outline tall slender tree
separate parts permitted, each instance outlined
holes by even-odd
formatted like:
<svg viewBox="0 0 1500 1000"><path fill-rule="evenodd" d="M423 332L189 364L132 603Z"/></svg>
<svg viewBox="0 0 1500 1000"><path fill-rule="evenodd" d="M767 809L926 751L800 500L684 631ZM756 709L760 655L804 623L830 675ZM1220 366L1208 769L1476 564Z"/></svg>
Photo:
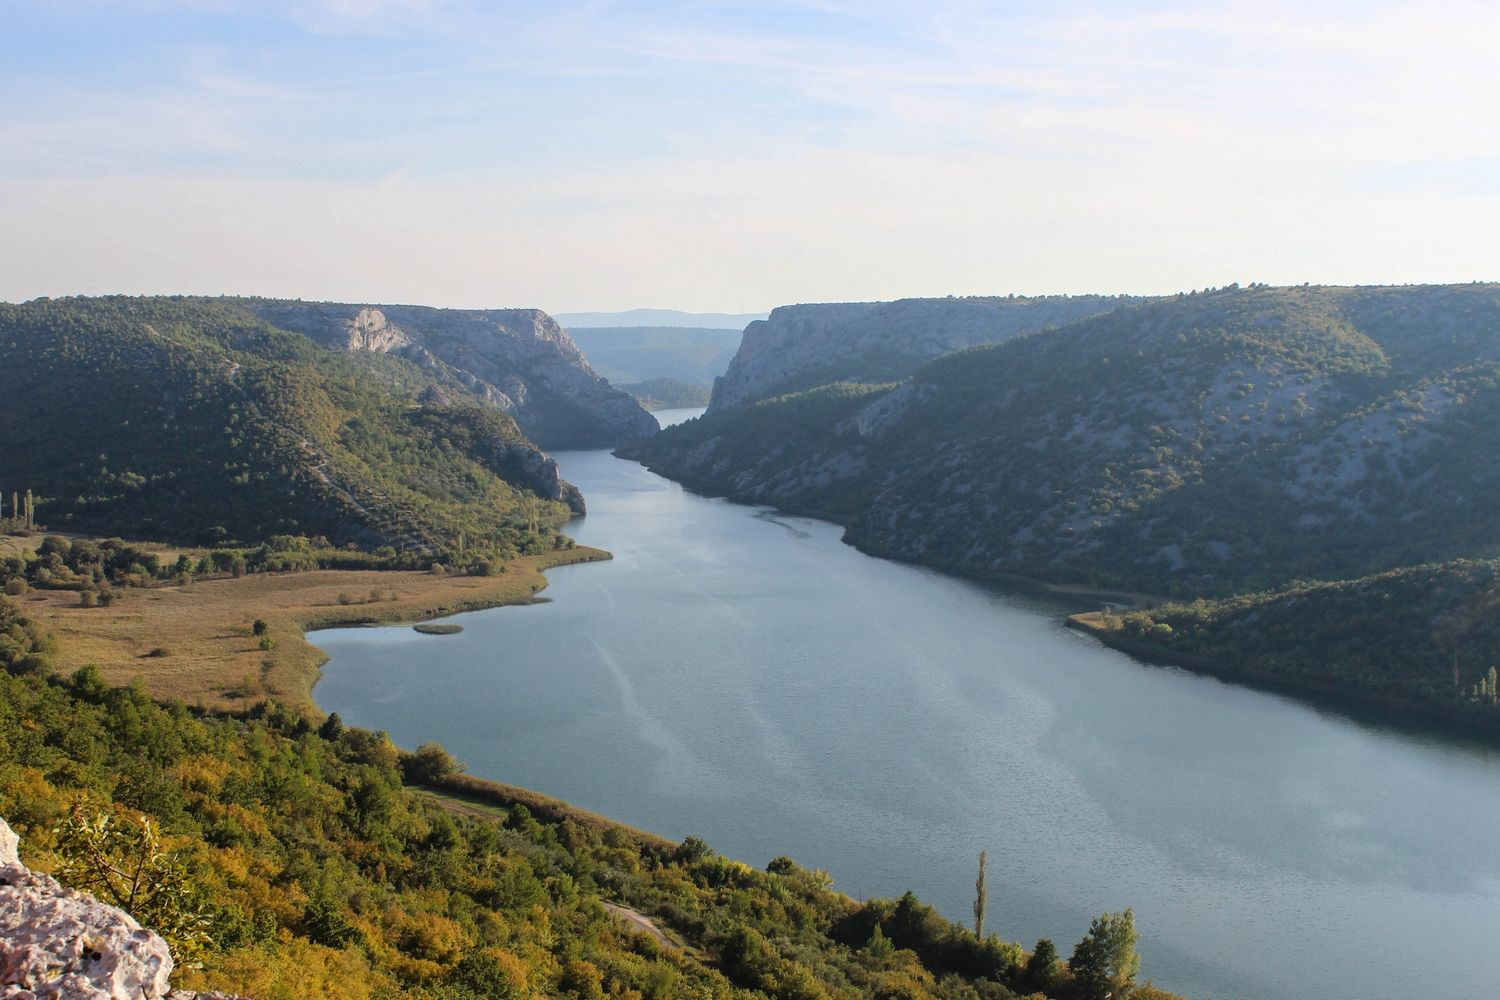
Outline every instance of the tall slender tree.
<svg viewBox="0 0 1500 1000"><path fill-rule="evenodd" d="M979 857L978 875L975 886L976 890L976 896L973 906L975 936L983 939L983 927L987 905L987 851L981 850Z"/></svg>

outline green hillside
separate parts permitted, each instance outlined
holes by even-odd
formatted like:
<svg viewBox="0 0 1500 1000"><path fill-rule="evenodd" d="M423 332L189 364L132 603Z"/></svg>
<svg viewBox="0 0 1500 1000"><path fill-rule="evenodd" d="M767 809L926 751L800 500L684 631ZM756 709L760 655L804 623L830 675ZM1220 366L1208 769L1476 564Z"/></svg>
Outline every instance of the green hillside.
<svg viewBox="0 0 1500 1000"><path fill-rule="evenodd" d="M47 300L0 307L0 440L5 441L0 491L35 491L38 522L53 530L86 531L198 543L256 542L277 534L323 536L335 544L426 551L464 534L474 542L518 551L552 547L554 525L570 514L562 500L575 496L504 412L471 396L442 390L413 364L379 353L339 354L259 319L237 299L115 298Z"/></svg>
<svg viewBox="0 0 1500 1000"><path fill-rule="evenodd" d="M343 728L335 716L314 731L301 716L264 706L249 718L198 718L178 706L160 706L135 688L109 688L87 667L68 680L0 671L0 812L22 835L22 860L115 902L90 857L103 857L120 872L144 870L151 890L126 903L145 924L162 930L180 963L199 966L177 976L177 985L228 990L266 1000L422 997L438 999L565 997L580 1000L853 1000L860 997L953 1000L1006 1000L1018 996L1100 1000L1106 995L1172 1000L1157 989L1121 990L1135 976L1133 923L1116 917L1079 930L1083 941L1065 965L1048 942L1029 954L1022 947L951 924L912 896L858 902L830 890L828 876L777 857L763 871L718 856L693 837L677 845L521 790L464 779L437 745L402 753L383 734ZM622 905L653 921L662 938L631 928Z"/></svg>
<svg viewBox="0 0 1500 1000"><path fill-rule="evenodd" d="M1335 684L1373 700L1432 709L1490 727L1500 726L1500 693L1496 690L1495 669L1500 660L1500 561L1488 560L1416 566L1349 581L1307 583L1221 600L1166 605L1153 610L1096 616L1091 622L1110 641L1150 655L1204 662L1228 673L1314 686Z"/></svg>
<svg viewBox="0 0 1500 1000"><path fill-rule="evenodd" d="M839 517L862 548L982 577L1012 574L1193 596L1261 589L1301 577L1351 577L1416 562L1500 553L1500 473L1489 459L1489 442L1500 423L1500 292L1493 285L1431 289L1234 289L1124 308L1067 327L940 357L897 386L815 389L708 416L621 451L702 490Z"/></svg>
<svg viewBox="0 0 1500 1000"><path fill-rule="evenodd" d="M1500 417L1500 286L1479 285L1375 288L1233 288L1125 307L1065 327L940 357L897 385L825 387L710 414L620 452L698 490L832 518L846 525L848 540L870 552L988 579L1020 577L1191 598L1258 592L1303 580L1347 580L1420 564L1500 556L1500 467L1492 458ZM1309 656L1345 655L1330 637L1309 642ZM1426 654L1406 636L1401 655Z"/></svg>

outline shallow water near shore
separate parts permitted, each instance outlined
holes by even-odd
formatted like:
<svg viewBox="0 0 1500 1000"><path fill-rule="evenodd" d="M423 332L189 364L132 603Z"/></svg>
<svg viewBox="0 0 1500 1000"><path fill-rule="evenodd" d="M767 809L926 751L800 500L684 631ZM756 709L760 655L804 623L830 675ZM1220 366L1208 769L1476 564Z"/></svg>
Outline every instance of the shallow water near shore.
<svg viewBox="0 0 1500 1000"><path fill-rule="evenodd" d="M584 490L591 512L568 529L581 542L611 550L615 560L549 570L548 603L455 615L463 635L423 636L405 628L321 631L311 638L331 656L314 696L350 724L385 729L405 747L439 739L476 774L526 786L675 839L697 834L720 852L760 866L782 853L833 873L836 887L858 897L898 895L909 887L952 918L968 922L978 851L989 850L989 929L1028 944L1050 936L1065 956L1098 912L1135 907L1145 976L1185 995L1272 1000L1493 996L1500 972L1491 926L1500 913L1500 858L1491 845L1500 823L1500 753L1483 746L1365 724L1334 711L1170 668L1142 664L1061 626L1065 603L1011 596L918 568L872 559L842 544L837 526L701 497L602 451L558 454L564 476Z"/></svg>

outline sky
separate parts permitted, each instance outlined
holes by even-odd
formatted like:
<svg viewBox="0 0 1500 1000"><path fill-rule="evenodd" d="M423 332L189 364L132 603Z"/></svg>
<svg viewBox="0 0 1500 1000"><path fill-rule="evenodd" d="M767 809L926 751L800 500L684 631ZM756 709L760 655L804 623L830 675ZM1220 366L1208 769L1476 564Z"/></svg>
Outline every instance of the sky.
<svg viewBox="0 0 1500 1000"><path fill-rule="evenodd" d="M36 0L0 2L0 300L98 293L219 293L472 307L531 306L556 312L654 307L750 313L786 303L954 294L1159 293L1230 284L1457 282L1500 279L1500 5L1485 3L1211 3L783 2L485 3L438 0Z"/></svg>

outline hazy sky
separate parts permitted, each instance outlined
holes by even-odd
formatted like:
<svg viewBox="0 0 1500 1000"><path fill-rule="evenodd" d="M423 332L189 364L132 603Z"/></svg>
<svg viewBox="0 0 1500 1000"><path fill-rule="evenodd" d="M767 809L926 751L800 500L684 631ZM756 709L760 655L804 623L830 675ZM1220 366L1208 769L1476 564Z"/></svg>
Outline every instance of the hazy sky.
<svg viewBox="0 0 1500 1000"><path fill-rule="evenodd" d="M219 292L467 306L529 305L555 311L651 306L751 312L784 302L1006 292L1173 291L1232 282L1416 282L1500 279L1500 5L1455 3L1102 4L937 2L471 3L424 0L0 2L0 299L101 292Z"/></svg>

